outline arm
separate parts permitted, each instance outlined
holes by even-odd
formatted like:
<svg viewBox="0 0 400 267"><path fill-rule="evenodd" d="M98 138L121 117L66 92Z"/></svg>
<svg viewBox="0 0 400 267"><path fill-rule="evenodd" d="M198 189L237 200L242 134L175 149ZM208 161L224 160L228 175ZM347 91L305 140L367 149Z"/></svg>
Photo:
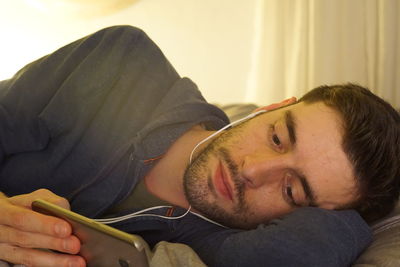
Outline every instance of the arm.
<svg viewBox="0 0 400 267"><path fill-rule="evenodd" d="M82 257L69 255L78 253L80 248L80 242L75 236L71 235L71 228L69 224L62 220L37 213L31 210L31 202L38 198L43 198L68 209L69 205L66 200L53 194L46 190L39 190L29 194L10 197L0 191L0 259L16 264L22 264L28 266L69 266L68 262L76 262L78 266L86 266ZM54 67L52 60L42 59L28 65L20 71L11 79L0 82L0 170L2 171L7 158L18 153L42 149L48 143L49 135L48 131L40 121L38 115L45 106L51 96L56 93L56 87L34 79L34 76L43 77L44 69ZM0 190L9 190L2 173L0 179ZM50 249L68 254L58 254L36 248ZM37 90L33 90L35 86Z"/></svg>
<svg viewBox="0 0 400 267"><path fill-rule="evenodd" d="M121 65L127 64L124 59L137 44L137 40L145 34L139 30L127 27L111 27L88 36L63 47L51 54L41 58L27 65L10 79L0 82L0 168L3 168L4 161L7 157L21 153L39 151L45 149L51 140L66 133L72 129L90 121L118 78L118 71ZM121 41L130 45L120 45ZM5 190L0 184L0 191ZM126 51L120 51L124 47Z"/></svg>
<svg viewBox="0 0 400 267"><path fill-rule="evenodd" d="M68 261L76 261L80 267L84 265L83 259L77 256L51 253L31 248L44 248L74 254L80 250L79 240L71 234L71 228L67 223L59 219L42 215L31 210L31 202L38 197L69 208L68 201L42 189L26 195L17 195L21 192L31 192L36 185L46 178L32 179L31 185L22 179L32 178L28 175L7 176L7 169L17 170L25 168L25 164L10 164L14 158L31 155L38 151L42 151L51 146L54 140L91 120L92 116L109 92L108 91L119 77L113 72L118 72L119 55L121 59L125 55L113 46L117 42L131 41L132 45L125 48L130 51L135 39L143 35L142 31L116 27L96 33L66 46L53 53L26 66L12 78L0 83L0 191L5 192L0 195L0 258L13 263L20 263L31 266L67 266ZM101 72L105 67L107 75L96 75L96 71ZM15 196L7 198L5 194ZM109 70L108 65L115 66ZM77 133L75 139L80 140ZM108 89L99 90L99 87ZM60 154L56 153L53 158Z"/></svg>
<svg viewBox="0 0 400 267"><path fill-rule="evenodd" d="M9 80L0 83L0 190L10 196L32 191L38 188L47 188L60 195L71 198L92 182L99 172L118 150L135 136L136 132L145 126L153 111L153 104L163 101L163 97L179 78L156 45L141 31L135 28L126 26L107 28L68 45L28 65ZM92 216L97 212L79 206L80 211L90 210ZM79 203L72 201L71 204L75 209ZM141 110L142 114L134 110Z"/></svg>

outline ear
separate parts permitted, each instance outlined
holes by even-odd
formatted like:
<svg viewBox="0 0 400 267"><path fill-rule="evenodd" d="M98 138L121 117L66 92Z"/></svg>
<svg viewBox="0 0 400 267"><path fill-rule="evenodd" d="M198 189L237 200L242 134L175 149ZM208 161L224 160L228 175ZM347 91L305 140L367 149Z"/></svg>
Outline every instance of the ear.
<svg viewBox="0 0 400 267"><path fill-rule="evenodd" d="M274 103L267 106L257 108L257 109L252 112L257 112L262 110L269 111L286 106L292 104L296 103L297 100L296 97L291 97L291 98L284 100L278 103Z"/></svg>

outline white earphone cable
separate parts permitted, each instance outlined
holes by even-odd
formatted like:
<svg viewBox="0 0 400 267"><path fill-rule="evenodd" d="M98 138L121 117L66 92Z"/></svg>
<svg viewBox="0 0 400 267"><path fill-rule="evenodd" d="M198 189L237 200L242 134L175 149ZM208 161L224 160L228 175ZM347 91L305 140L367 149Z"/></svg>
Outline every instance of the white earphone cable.
<svg viewBox="0 0 400 267"><path fill-rule="evenodd" d="M186 210L184 214L178 216L172 217L154 214L143 214L143 213L154 210L164 208L174 208L171 206L155 206L157 207L153 207L149 208L136 212L122 216L110 218L102 219L94 219L95 221L100 222L104 224L111 224L126 220L137 217L142 217L149 216L162 218L171 220L178 219L179 219L185 216L190 212L191 208L191 206Z"/></svg>
<svg viewBox="0 0 400 267"><path fill-rule="evenodd" d="M197 213L191 211L191 204L183 215L172 217L154 214L144 214L147 212L158 209L165 208L172 208L172 206L157 206L149 208L129 214L122 216L112 218L98 219L93 219L96 221L105 224L111 224L137 217L143 217L145 216L162 218L170 220L174 220L182 218L190 212L190 213L199 217L207 221L225 228L227 227L210 219L209 219L204 216ZM191 163L193 159L193 155L195 151L199 146L217 135L228 128L237 125L262 113L266 112L265 110L261 110L235 121L230 123L199 142L192 150L189 159L189 163Z"/></svg>
<svg viewBox="0 0 400 267"><path fill-rule="evenodd" d="M247 116L235 121L228 124L223 127L212 134L201 141L195 146L191 152L189 159L190 164L191 163L193 158L194 151L201 145L217 135L223 131L230 127L232 127L241 123L244 121L252 118L259 114L266 112L265 110L261 110L254 113L252 113Z"/></svg>

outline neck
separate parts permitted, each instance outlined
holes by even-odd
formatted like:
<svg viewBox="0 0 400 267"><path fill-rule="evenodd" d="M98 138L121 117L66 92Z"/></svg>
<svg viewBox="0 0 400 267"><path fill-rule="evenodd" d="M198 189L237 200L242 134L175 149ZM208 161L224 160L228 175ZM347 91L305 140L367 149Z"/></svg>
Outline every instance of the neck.
<svg viewBox="0 0 400 267"><path fill-rule="evenodd" d="M189 204L184 194L183 179L185 170L189 163L189 158L192 151L198 143L213 133L213 132L204 130L200 125L197 125L192 128L175 141L159 161L155 165L144 178L146 187L149 192L157 197L174 205L184 208L188 208ZM194 156L206 146L208 142L199 146L194 153Z"/></svg>

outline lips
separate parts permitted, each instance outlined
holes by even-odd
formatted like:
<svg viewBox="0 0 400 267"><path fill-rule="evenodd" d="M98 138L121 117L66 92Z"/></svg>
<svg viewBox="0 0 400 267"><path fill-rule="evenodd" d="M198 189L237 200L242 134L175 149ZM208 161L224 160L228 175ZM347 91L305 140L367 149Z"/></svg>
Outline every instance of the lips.
<svg viewBox="0 0 400 267"><path fill-rule="evenodd" d="M222 197L228 200L233 201L233 198L232 189L229 183L228 179L229 179L225 172L223 164L220 162L216 170L215 178L215 182L214 180L216 190Z"/></svg>

